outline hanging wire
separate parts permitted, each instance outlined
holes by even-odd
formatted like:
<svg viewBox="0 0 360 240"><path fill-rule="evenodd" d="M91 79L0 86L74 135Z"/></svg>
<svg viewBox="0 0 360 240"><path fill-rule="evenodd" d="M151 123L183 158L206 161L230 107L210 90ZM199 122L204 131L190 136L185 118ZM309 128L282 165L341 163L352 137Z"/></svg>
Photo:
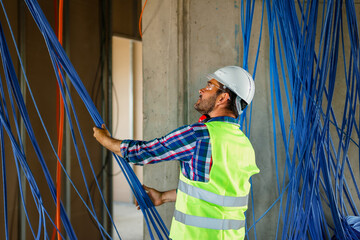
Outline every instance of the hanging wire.
<svg viewBox="0 0 360 240"><path fill-rule="evenodd" d="M88 153L73 102L69 93L69 87L65 81L62 84L60 79L64 77L64 72L56 69L63 69L69 77L72 84L80 96L94 121L97 126L101 126L103 122L90 97L56 37L40 8L38 4L35 0L25 0L28 8L40 30L43 36L50 55L58 85L62 96L68 93L70 106L64 104L66 116L70 126L70 130L74 145L75 150L86 188L87 194L90 200L90 208L86 203L76 188L70 177L67 173L58 156L52 143L43 121L32 92L27 77L25 76L26 83L31 97L40 120L55 156L62 169L72 185L74 189L96 223L103 238L111 238L99 221L90 194L85 175L77 141L75 137L75 129L72 122L73 117L92 173L100 193L101 198L111 221L119 238L120 236L107 207L90 160L90 154ZM8 51L6 42L1 28L1 54L7 83L10 96L14 95L15 99L28 133L31 142L37 155L54 201L56 203L56 190L31 126L31 122L24 103ZM1 123L11 140L15 157L15 160L19 160L28 182L34 198L39 214L38 221L39 219L37 234L33 229L28 217L28 213L25 205L21 189L21 196L24 207L30 228L35 239L39 239L42 234L48 239L46 224L46 220L50 220L51 224L55 227L61 238L60 230L49 217L49 215L43 205L40 192L37 187L35 181L27 164L25 154L19 150L18 144L12 134L10 126L7 122L8 117L1 114ZM117 160L121 167L145 217L152 240L156 238L151 231L155 230L158 239L168 239L168 231L165 226L147 194L143 189L140 183L127 162L117 156ZM60 204L60 213L63 225L68 236L72 239L77 239L74 231L64 209L62 204ZM1 2L2 7L9 26L15 47L16 44L6 12L2 1ZM25 73L18 49L16 48L17 54L20 60L22 71ZM20 176L17 161L16 163L19 177ZM7 227L7 212L6 214L6 229ZM21 140L19 136L20 145Z"/></svg>

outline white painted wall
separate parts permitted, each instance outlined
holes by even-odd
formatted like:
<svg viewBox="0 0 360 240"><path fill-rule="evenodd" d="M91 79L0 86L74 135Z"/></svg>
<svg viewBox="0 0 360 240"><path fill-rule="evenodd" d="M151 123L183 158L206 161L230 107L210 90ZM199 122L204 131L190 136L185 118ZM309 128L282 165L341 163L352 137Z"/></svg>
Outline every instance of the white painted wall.
<svg viewBox="0 0 360 240"><path fill-rule="evenodd" d="M122 139L142 139L142 55L141 57L142 47L140 42L114 36L112 40L113 42L113 93L112 100L113 126L112 133L115 138ZM113 159L113 201L120 202L133 202L131 191L126 180L123 175L115 159ZM140 180L142 179L142 167L133 167Z"/></svg>

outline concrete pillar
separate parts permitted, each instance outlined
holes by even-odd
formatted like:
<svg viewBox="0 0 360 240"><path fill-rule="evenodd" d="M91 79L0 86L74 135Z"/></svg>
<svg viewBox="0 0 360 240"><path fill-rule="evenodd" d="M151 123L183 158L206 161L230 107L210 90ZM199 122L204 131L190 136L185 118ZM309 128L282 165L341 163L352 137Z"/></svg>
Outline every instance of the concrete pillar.
<svg viewBox="0 0 360 240"><path fill-rule="evenodd" d="M240 1L220 0L205 1L173 0L165 1L156 0L148 2L143 15L143 58L144 80L144 139L150 139L161 136L180 126L196 122L200 114L192 108L199 95L198 90L206 84L206 74L226 65L241 65L243 52L240 16ZM268 163L272 155L272 144L264 144L265 139L270 139L272 135L270 106L266 103L270 101L268 90L268 65L267 61L268 47L263 44L266 49L262 50L258 70L257 77L262 80L257 87L254 104L257 110L254 114L254 122L262 126L260 130L253 129L253 140L258 158L262 159ZM166 190L176 188L179 174L179 164L175 162L169 162L144 167L144 184L162 190ZM169 228L170 226L174 208L174 204L166 204L157 208ZM253 32L249 61L249 69L252 74L256 53L259 30ZM260 29L260 19L259 14L255 14L254 23L254 29ZM261 13L262 1L256 1L256 12ZM255 183L269 181L269 178L262 177ZM262 160L258 160L258 165L264 170ZM275 192L269 195L269 199L274 199ZM262 41L266 42L267 35Z"/></svg>
<svg viewBox="0 0 360 240"><path fill-rule="evenodd" d="M192 106L198 97L198 90L205 85L205 78L206 74L226 65L243 65L243 45L240 15L241 11L241 1L225 0L198 0L194 1L186 0L154 0L148 2L143 17L143 58L144 80L144 139L150 139L161 136L184 124L190 124L198 120L199 115ZM252 209L255 208L255 221L273 204L280 194L276 186L276 167L274 150L269 73L269 42L267 16L265 8L264 15L263 31L255 81L256 91L253 103L252 125L250 139L255 149L257 164L261 172L253 177L253 187L254 205L250 201L247 213L247 224L249 228L253 224ZM144 184L162 190L172 189L177 186L179 172L178 163L174 162L146 166L144 172ZM277 226L280 202L278 202L273 209L260 220L256 226L256 235L258 239L275 239ZM261 24L262 0L256 0L251 36L248 64L250 73L253 75ZM175 204L167 204L157 208L169 228ZM280 176L284 170L285 158L284 148L279 140L277 151ZM282 139L281 131L277 125L276 139ZM248 239L254 239L254 231L250 230ZM340 67L338 72L342 77L344 70ZM346 31L345 41L349 41ZM340 85L339 90L345 90ZM344 99L337 99L340 103ZM356 3L357 9L360 4ZM334 106L338 105L335 100Z"/></svg>
<svg viewBox="0 0 360 240"><path fill-rule="evenodd" d="M184 117L186 105L186 97L187 91L185 91L187 78L187 70L184 70L187 62L187 53L184 57L185 47L183 41L183 27L184 9L184 1L149 1L144 13L142 26L143 32L143 100L144 140L148 140L156 137L160 137L185 123ZM168 162L144 167L144 183L149 186L162 190L173 189L177 187L179 168L177 162ZM164 220L169 229L173 213L174 204L170 203L157 208L161 216ZM145 239L150 239L146 229Z"/></svg>

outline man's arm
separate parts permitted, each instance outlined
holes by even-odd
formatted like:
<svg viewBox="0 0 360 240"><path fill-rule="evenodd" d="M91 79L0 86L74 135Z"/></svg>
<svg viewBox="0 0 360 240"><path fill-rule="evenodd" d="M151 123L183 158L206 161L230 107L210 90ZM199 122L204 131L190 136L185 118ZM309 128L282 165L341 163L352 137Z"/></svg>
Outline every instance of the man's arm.
<svg viewBox="0 0 360 240"><path fill-rule="evenodd" d="M130 162L139 165L152 164L164 161L169 161L173 160L182 161L190 161L193 153L192 152L195 147L197 139L197 136L192 126L183 126L162 137L153 139L148 141L126 139L122 140L120 148L121 153L123 158L125 158L127 162Z"/></svg>
<svg viewBox="0 0 360 240"><path fill-rule="evenodd" d="M95 127L93 128L94 134L93 134L97 141L103 146L112 152L122 157L120 149L120 147L122 140L120 140L112 138L109 132L106 128L105 124L102 124L102 128Z"/></svg>

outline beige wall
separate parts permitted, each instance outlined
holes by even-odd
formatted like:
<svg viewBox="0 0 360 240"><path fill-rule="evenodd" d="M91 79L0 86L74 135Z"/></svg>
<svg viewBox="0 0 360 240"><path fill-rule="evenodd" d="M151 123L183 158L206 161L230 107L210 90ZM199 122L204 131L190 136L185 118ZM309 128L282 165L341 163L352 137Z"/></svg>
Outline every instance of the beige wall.
<svg viewBox="0 0 360 240"><path fill-rule="evenodd" d="M143 73L142 56L142 42L137 41L133 41L133 71L134 80L133 87L133 96L134 102L133 100L134 112L134 139L141 140L143 139L143 76L142 71ZM134 166L135 173L141 182L143 181L143 166Z"/></svg>
<svg viewBox="0 0 360 240"><path fill-rule="evenodd" d="M113 136L119 139L142 139L142 78L141 53L142 51L140 42L118 37L113 37L113 95L112 99L113 107L112 111L113 117ZM113 201L129 202L133 201L131 192L127 182L114 158L113 161ZM142 178L142 167L134 167L135 172Z"/></svg>

